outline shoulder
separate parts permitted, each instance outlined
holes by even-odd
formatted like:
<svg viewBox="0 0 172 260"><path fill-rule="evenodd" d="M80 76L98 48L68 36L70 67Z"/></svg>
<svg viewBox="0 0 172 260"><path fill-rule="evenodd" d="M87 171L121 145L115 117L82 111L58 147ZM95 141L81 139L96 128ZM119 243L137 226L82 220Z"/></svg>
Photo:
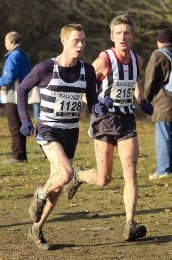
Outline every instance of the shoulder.
<svg viewBox="0 0 172 260"><path fill-rule="evenodd" d="M140 55L136 55L138 61L138 65L139 64L143 65L143 59Z"/></svg>
<svg viewBox="0 0 172 260"><path fill-rule="evenodd" d="M6 57L12 60L16 60L21 59L19 60L27 58L28 59L26 54L25 53L25 52L20 49L16 49L11 52L9 53L10 54Z"/></svg>
<svg viewBox="0 0 172 260"><path fill-rule="evenodd" d="M85 69L86 73L91 73L89 72L94 73L95 73L94 66L93 68L92 64L85 62L83 62L84 64Z"/></svg>
<svg viewBox="0 0 172 260"><path fill-rule="evenodd" d="M19 50L14 50L10 52L9 52L6 57L8 58L6 59L14 59L20 56L21 55Z"/></svg>
<svg viewBox="0 0 172 260"><path fill-rule="evenodd" d="M94 60L100 63L104 63L103 64L108 66L109 65L110 57L108 51L109 50L103 50L105 51L101 51L98 56L96 60Z"/></svg>
<svg viewBox="0 0 172 260"><path fill-rule="evenodd" d="M134 56L135 54L136 59L139 69L141 69L143 65L143 61L144 62L142 57L139 55L133 52Z"/></svg>
<svg viewBox="0 0 172 260"><path fill-rule="evenodd" d="M42 61L37 64L37 66L41 66L46 67L55 65L54 64L54 63L53 59L49 59Z"/></svg>
<svg viewBox="0 0 172 260"><path fill-rule="evenodd" d="M47 59L49 60L45 60L35 65L35 69L39 71L48 71L53 69L54 65L54 63L52 59Z"/></svg>
<svg viewBox="0 0 172 260"><path fill-rule="evenodd" d="M93 66L97 68L105 68L109 67L110 61L110 57L108 52L106 51L108 50L103 50L105 51L101 51L98 56L96 60L93 62Z"/></svg>
<svg viewBox="0 0 172 260"><path fill-rule="evenodd" d="M89 63L85 62L84 63L85 73L86 81L93 81L93 83L96 79L96 75L94 67Z"/></svg>
<svg viewBox="0 0 172 260"><path fill-rule="evenodd" d="M167 57L163 52L158 49L156 50L154 50L151 55L149 61L150 62L156 65L160 64L165 63L168 61L169 62L168 58Z"/></svg>
<svg viewBox="0 0 172 260"><path fill-rule="evenodd" d="M170 59L172 56L172 50L170 49L165 48L161 49L158 49L156 50L151 54L158 58L167 58L167 55Z"/></svg>
<svg viewBox="0 0 172 260"><path fill-rule="evenodd" d="M111 62L110 59L109 55L108 55L107 51L102 51L97 58L92 64L94 66L96 74L97 79L101 79L105 77L107 74L110 67Z"/></svg>

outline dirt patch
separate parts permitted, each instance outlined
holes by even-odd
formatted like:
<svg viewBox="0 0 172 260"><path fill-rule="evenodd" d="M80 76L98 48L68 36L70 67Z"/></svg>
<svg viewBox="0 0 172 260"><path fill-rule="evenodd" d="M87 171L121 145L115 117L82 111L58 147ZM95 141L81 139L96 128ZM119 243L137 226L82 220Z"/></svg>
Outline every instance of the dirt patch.
<svg viewBox="0 0 172 260"><path fill-rule="evenodd" d="M47 161L43 159L42 153L36 144L34 138L28 139L28 153L29 163L17 166L5 165L3 163L4 158L8 157L10 153L10 136L6 134L5 125L2 123L4 131L4 139L2 131L0 143L1 147L0 160L0 206L1 210L0 219L0 260L31 260L35 259L66 260L113 260L118 259L131 260L149 259L147 260L162 259L167 260L172 259L171 253L172 243L172 188L171 179L149 182L147 173L153 170L155 164L153 142L153 125L142 125L139 128L139 137L141 141L141 148L138 169L139 187L139 195L137 211L135 220L142 224L146 225L148 232L146 238L133 242L126 242L123 238L123 232L125 221L125 215L123 201L123 180L121 173L120 163L117 157L114 166L114 172L112 181L108 187L100 188L84 184L80 188L73 200L67 201L63 193L60 198L57 206L45 225L44 232L45 236L53 245L53 249L45 252L37 249L34 244L28 242L27 235L32 223L29 217L28 209L32 196L34 190L37 185L44 184L49 174L49 165ZM81 164L87 167L95 166L92 140L86 135L87 123L81 123L81 131L80 142L77 149L75 164Z"/></svg>

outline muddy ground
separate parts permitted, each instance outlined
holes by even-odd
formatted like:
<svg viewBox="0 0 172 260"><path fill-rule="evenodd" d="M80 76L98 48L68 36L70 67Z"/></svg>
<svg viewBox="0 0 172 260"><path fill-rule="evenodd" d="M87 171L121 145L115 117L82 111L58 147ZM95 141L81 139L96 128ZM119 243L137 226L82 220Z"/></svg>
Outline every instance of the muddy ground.
<svg viewBox="0 0 172 260"><path fill-rule="evenodd" d="M139 131L139 136L141 140L141 150L138 168L139 192L139 197L135 220L142 224L146 225L148 231L146 238L133 242L126 242L123 238L123 232L125 221L125 214L123 202L123 180L119 160L115 157L117 162L114 166L114 172L112 181L106 188L100 188L84 184L80 188L73 200L67 201L64 194L61 195L58 205L55 209L45 225L44 231L45 237L54 245L51 251L41 251L36 248L34 244L29 242L27 238L28 231L32 224L28 212L29 205L32 198L32 194L36 186L44 184L49 174L49 166L47 161L43 159L42 153L32 137L28 141L28 163L17 165L7 165L3 163L5 158L10 157L10 136L6 128L6 122L1 127L0 147L1 145L0 161L0 260L42 260L46 259L55 260L122 260L138 260L142 259L150 260L159 259L168 260L172 259L171 249L172 245L172 178L159 181L149 181L147 173L153 170L155 163L153 145L152 141L153 135L153 126L142 125ZM75 164L82 164L86 167L92 167L95 163L92 143L87 135L85 135L85 123L81 127L81 138L76 155L77 159ZM147 141L151 147L146 146Z"/></svg>

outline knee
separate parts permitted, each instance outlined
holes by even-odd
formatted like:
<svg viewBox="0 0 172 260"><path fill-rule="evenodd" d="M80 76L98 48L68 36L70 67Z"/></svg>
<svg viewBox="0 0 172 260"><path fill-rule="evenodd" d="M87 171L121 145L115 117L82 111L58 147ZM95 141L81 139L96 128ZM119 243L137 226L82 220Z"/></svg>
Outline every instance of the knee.
<svg viewBox="0 0 172 260"><path fill-rule="evenodd" d="M104 178L97 181L97 186L101 187L105 187L106 186L110 183L111 179L111 178L106 179L108 178Z"/></svg>
<svg viewBox="0 0 172 260"><path fill-rule="evenodd" d="M70 169L64 170L63 174L62 175L62 180L63 186L67 184L72 180L73 176L73 168L71 167Z"/></svg>
<svg viewBox="0 0 172 260"><path fill-rule="evenodd" d="M67 168L69 169L65 168L61 169L59 172L54 172L51 176L51 181L55 186L56 184L58 188L61 187L65 186L67 184L72 180L73 176L73 171L72 166L71 168Z"/></svg>

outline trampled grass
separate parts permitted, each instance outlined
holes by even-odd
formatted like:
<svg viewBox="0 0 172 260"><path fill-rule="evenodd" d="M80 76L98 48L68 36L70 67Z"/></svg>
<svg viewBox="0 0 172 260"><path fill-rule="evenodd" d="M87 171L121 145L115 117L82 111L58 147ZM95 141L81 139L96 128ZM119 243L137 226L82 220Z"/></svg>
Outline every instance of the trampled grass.
<svg viewBox="0 0 172 260"><path fill-rule="evenodd" d="M11 156L11 139L7 125L6 118L1 117L0 136L0 215L0 235L1 239L0 254L0 259L5 260L45 259L84 260L94 259L105 260L123 259L127 260L154 259L162 259L167 260L172 259L171 255L172 237L172 190L171 177L165 180L149 181L148 174L154 172L156 163L154 144L154 124L149 121L137 121L137 125L140 148L140 154L138 164L139 195L136 216L136 220L146 225L148 232L146 237L142 240L130 243L124 242L122 233L125 221L125 214L123 202L123 181L121 167L116 148L114 154L114 163L113 178L111 182L107 187L101 188L94 186L83 184L72 201L67 201L65 196L61 195L58 205L49 218L45 227L46 236L55 245L54 250L47 252L42 252L36 249L34 245L26 240L28 230L32 224L28 214L28 207L32 198L32 194L36 186L44 184L49 176L49 163L43 156L42 152L35 141L35 137L29 137L27 141L28 163L13 165L7 165L2 162ZM87 133L89 122L88 118L83 118L80 124L80 136L75 158L74 165L80 164L87 168L96 166L94 154L93 140L89 137Z"/></svg>

